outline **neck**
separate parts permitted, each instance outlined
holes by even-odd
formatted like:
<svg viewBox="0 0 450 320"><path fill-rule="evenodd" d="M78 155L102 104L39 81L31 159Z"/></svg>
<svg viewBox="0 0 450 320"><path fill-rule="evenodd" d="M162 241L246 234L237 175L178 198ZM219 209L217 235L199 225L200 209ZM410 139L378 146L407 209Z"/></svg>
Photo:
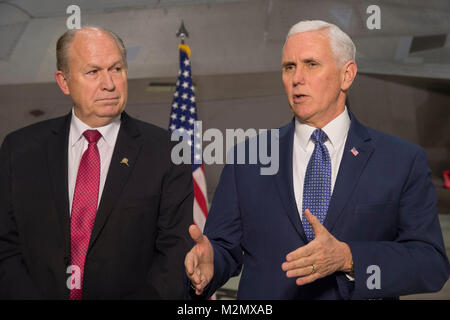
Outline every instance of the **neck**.
<svg viewBox="0 0 450 320"><path fill-rule="evenodd" d="M93 129L105 126L111 123L116 118L114 117L86 117L82 115L77 111L79 110L74 109L74 113L77 118L85 124L89 126L89 127Z"/></svg>

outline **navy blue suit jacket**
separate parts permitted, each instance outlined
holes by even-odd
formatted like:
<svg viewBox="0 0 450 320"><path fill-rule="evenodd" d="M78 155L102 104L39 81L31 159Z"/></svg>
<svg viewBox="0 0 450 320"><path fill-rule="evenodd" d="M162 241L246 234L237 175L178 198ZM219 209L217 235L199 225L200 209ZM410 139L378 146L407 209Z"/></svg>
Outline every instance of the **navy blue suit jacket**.
<svg viewBox="0 0 450 320"><path fill-rule="evenodd" d="M346 242L350 247L354 262L354 281L350 281L343 272L338 272L304 286L297 286L294 278L287 278L281 267L287 254L307 243L294 197L292 162L294 121L279 130L279 169L276 175L260 175L261 164L227 164L223 170L213 201L204 232L212 242L214 250L214 275L206 295L211 294L231 277L237 275L243 267L238 293L238 299L349 299L390 298L413 293L439 291L449 276L449 263L446 254L436 208L436 192L433 186L425 152L422 148L398 138L368 128L359 123L350 112L351 122L340 167L324 225L338 240ZM368 286L368 282L373 284L373 264L379 268L379 289ZM355 157L350 151L354 147L360 152Z"/></svg>

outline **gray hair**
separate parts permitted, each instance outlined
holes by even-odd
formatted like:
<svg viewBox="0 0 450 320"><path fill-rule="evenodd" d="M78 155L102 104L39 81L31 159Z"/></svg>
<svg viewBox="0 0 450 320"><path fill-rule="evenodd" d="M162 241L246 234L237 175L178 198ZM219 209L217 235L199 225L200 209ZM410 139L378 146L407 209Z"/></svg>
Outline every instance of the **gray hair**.
<svg viewBox="0 0 450 320"><path fill-rule="evenodd" d="M353 60L355 62L356 48L353 42L350 37L337 26L333 24L324 21L318 20L304 20L306 21L301 21L296 24L292 26L287 35L286 41L292 36L296 34L308 31L319 30L324 29L329 38L330 42L330 46L335 57L335 60L338 66L341 67L347 62Z"/></svg>
<svg viewBox="0 0 450 320"><path fill-rule="evenodd" d="M113 32L109 30L100 27L94 26L86 26L80 29L72 29L67 31L62 35L61 35L57 41L56 48L57 70L62 71L68 78L69 74L68 51L70 46L72 43L77 32L87 29L93 29L105 32L112 37L119 49L121 53L124 63L125 69L127 69L127 58L126 60L127 52L125 46L121 38Z"/></svg>

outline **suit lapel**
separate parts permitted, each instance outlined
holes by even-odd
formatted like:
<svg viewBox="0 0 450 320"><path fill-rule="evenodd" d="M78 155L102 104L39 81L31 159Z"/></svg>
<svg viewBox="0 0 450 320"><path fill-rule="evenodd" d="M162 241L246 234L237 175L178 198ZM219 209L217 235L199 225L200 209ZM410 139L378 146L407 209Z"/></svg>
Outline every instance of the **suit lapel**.
<svg viewBox="0 0 450 320"><path fill-rule="evenodd" d="M279 154L280 164L278 174L274 175L274 177L277 187L278 193L286 213L297 231L303 240L306 242L306 237L301 222L295 199L293 184L293 168L292 163L294 128L294 119L290 124L280 129Z"/></svg>
<svg viewBox="0 0 450 320"><path fill-rule="evenodd" d="M102 195L91 235L88 251L89 252L99 235L113 209L116 202L119 198L122 191L132 171L139 153L142 144L138 138L140 135L139 131L133 119L124 112L122 112L121 125L116 142ZM128 159L128 164L121 163L124 158Z"/></svg>
<svg viewBox="0 0 450 320"><path fill-rule="evenodd" d="M50 180L53 190L54 198L56 206L57 219L60 224L60 229L61 235L64 240L64 246L66 261L67 263L70 256L70 213L68 193L68 143L71 117L71 113L70 113L55 124L51 129L50 139L48 141L46 145L46 150Z"/></svg>
<svg viewBox="0 0 450 320"><path fill-rule="evenodd" d="M351 125L348 133L342 158L332 196L330 202L327 215L324 222L324 225L330 233L337 221L354 190L364 169L366 164L370 157L374 149L369 135L365 127L359 123L349 110L349 115L351 119ZM354 148L359 152L356 156L351 152L352 148Z"/></svg>

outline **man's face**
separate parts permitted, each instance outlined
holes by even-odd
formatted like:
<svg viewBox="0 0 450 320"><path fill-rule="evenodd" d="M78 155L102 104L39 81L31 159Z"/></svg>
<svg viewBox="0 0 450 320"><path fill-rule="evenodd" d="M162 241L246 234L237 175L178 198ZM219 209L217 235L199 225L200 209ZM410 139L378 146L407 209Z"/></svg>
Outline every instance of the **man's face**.
<svg viewBox="0 0 450 320"><path fill-rule="evenodd" d="M282 79L289 102L291 108L299 121L318 128L321 128L341 113L344 109L345 96L341 92L341 87L343 79L343 74L336 64L329 42L328 35L322 30L314 30L295 34L288 39L283 50L282 63Z"/></svg>
<svg viewBox="0 0 450 320"><path fill-rule="evenodd" d="M92 127L96 127L103 126L109 123L113 118L122 113L125 107L127 99L127 79L126 68L119 48L113 39L107 34L101 31L88 29L78 32L68 50L69 72L70 76L68 78L59 71L56 74L56 78L62 90L66 94L70 94L74 104L74 112L82 121Z"/></svg>

